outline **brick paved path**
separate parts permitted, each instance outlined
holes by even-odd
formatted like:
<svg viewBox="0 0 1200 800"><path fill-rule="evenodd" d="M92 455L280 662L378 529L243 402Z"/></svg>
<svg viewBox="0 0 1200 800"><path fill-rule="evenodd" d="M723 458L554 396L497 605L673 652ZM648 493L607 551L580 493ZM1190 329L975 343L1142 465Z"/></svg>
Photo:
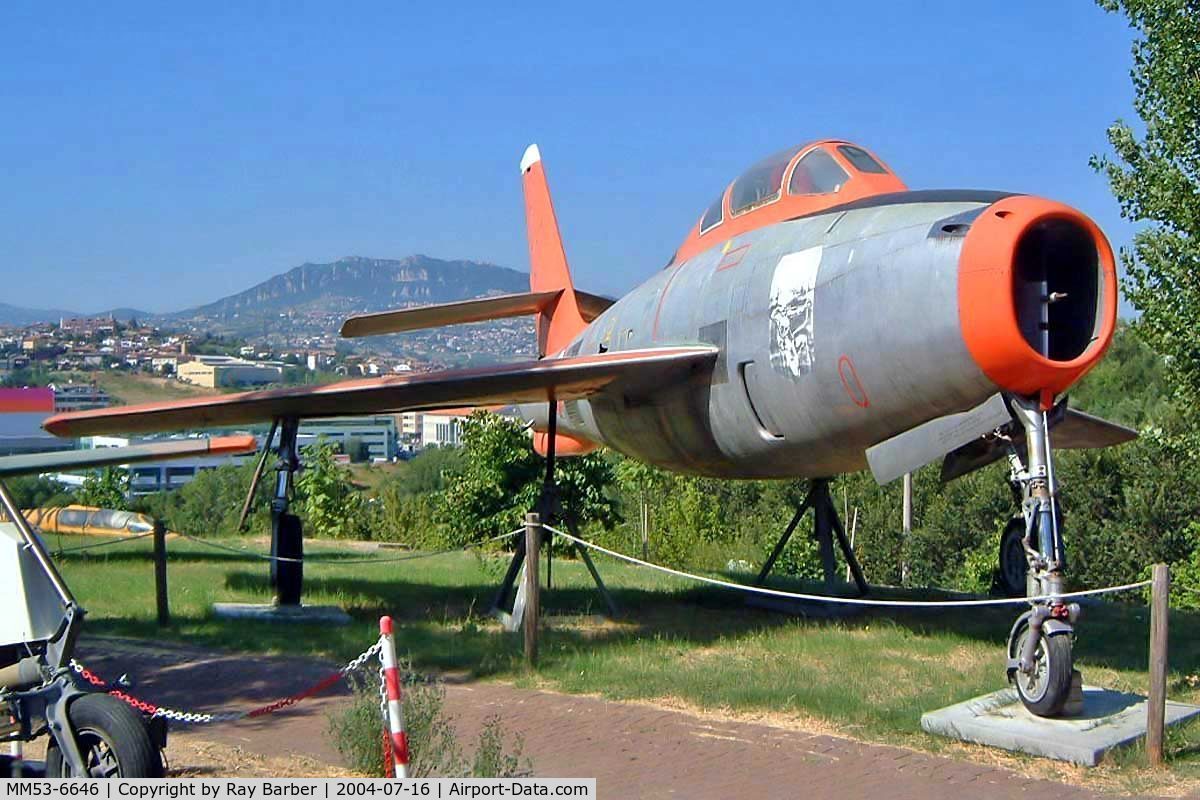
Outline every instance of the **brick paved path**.
<svg viewBox="0 0 1200 800"><path fill-rule="evenodd" d="M509 729L525 736L525 753L533 759L536 773L546 777L596 777L601 798L685 798L701 800L720 798L836 798L840 800L893 798L1002 800L1009 798L1072 800L1105 796L1068 785L1028 778L1007 770L892 747L864 744L836 737L794 731L754 722L716 721L683 712L487 683L448 684L446 709L458 719L459 732L470 742L486 717L498 713ZM331 664L310 658L222 655L180 646L148 646L142 643L92 640L81 648L81 660L106 677L128 672L140 678L134 693L156 703L193 709L226 706L246 708L304 688L330 671ZM172 735L235 745L266 756L304 755L326 763L340 763L326 735L328 712L344 701L345 689L339 689L334 696L307 702L278 715L218 727L176 728Z"/></svg>

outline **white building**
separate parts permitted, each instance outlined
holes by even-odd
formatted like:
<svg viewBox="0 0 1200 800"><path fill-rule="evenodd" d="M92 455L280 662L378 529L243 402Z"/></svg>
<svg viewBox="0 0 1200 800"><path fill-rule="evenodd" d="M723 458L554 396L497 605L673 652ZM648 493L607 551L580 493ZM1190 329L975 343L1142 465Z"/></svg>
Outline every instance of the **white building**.
<svg viewBox="0 0 1200 800"><path fill-rule="evenodd" d="M422 447L434 446L443 447L461 445L462 421L475 410L468 408L459 408L425 413L421 415Z"/></svg>
<svg viewBox="0 0 1200 800"><path fill-rule="evenodd" d="M391 415L377 415L303 420L299 428L299 443L303 446L322 438L341 447L342 453L347 453L352 440L357 439L365 446L368 460L393 460L398 452L398 437L395 417Z"/></svg>

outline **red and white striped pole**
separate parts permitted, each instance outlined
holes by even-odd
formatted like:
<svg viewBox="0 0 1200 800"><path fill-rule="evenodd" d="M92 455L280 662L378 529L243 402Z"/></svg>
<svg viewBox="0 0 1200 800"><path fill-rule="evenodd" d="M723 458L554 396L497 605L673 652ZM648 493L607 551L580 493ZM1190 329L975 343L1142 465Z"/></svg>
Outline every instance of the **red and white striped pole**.
<svg viewBox="0 0 1200 800"><path fill-rule="evenodd" d="M388 616L382 616L380 620L381 648L380 654L386 691L387 719L389 729L394 777L404 779L408 777L409 752L406 734L404 728L402 696L402 684L397 662L393 631L393 620Z"/></svg>

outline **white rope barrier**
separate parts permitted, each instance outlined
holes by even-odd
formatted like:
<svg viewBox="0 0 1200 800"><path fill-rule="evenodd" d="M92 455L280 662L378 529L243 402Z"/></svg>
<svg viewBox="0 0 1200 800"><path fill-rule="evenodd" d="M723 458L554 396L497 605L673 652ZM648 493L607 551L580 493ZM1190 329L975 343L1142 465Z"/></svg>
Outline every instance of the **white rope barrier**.
<svg viewBox="0 0 1200 800"><path fill-rule="evenodd" d="M918 607L931 608L1021 605L1048 600L1061 600L1127 591L1144 587L1152 583L1148 580L1117 586L1053 595L1045 595L1017 598L1002 598L974 600L918 601L892 600L878 600L799 593L741 584L684 572L629 556L579 538L544 524L546 530L569 541L634 565L644 567L677 577L743 592L793 599L850 605L896 607Z"/></svg>
<svg viewBox="0 0 1200 800"><path fill-rule="evenodd" d="M145 533L107 540L91 544L66 548L58 547L56 552L60 554L85 551L124 543L153 536L154 532L150 531Z"/></svg>

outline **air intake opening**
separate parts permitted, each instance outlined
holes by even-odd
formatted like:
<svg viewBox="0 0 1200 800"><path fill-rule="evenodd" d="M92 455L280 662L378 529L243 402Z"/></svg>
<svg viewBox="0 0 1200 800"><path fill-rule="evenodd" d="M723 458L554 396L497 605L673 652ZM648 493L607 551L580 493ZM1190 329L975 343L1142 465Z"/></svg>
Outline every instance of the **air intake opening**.
<svg viewBox="0 0 1200 800"><path fill-rule="evenodd" d="M1019 328L1026 342L1038 353L1053 361L1067 362L1079 358L1099 335L1102 319L1100 304L1101 270L1096 244L1090 232L1075 221L1051 219L1036 223L1022 235L1016 250L1013 276L1015 309Z"/></svg>

